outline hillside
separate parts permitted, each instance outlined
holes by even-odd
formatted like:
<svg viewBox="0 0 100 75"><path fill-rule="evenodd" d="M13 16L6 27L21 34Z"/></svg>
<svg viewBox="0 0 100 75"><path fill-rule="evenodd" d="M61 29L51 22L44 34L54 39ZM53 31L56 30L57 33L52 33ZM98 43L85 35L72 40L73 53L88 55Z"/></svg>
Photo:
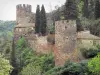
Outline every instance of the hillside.
<svg viewBox="0 0 100 75"><path fill-rule="evenodd" d="M17 24L16 23L15 21L4 21L0 20L0 36L7 34L6 33L10 32L15 28L13 27Z"/></svg>

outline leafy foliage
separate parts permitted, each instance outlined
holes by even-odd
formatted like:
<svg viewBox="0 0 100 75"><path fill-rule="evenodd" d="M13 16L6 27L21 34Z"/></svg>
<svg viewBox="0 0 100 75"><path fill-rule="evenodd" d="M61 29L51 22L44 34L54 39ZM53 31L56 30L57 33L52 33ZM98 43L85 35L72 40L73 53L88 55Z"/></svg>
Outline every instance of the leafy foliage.
<svg viewBox="0 0 100 75"><path fill-rule="evenodd" d="M83 14L83 9L82 11L84 4L83 0L80 0L80 1L77 6L78 8L78 17L82 16Z"/></svg>
<svg viewBox="0 0 100 75"><path fill-rule="evenodd" d="M55 26L52 24L51 23L49 30L50 33L55 33Z"/></svg>
<svg viewBox="0 0 100 75"><path fill-rule="evenodd" d="M96 19L98 20L93 20L95 21L91 22L90 28L90 32L95 35L98 36L100 36L100 28L99 23L100 25L100 19Z"/></svg>
<svg viewBox="0 0 100 75"><path fill-rule="evenodd" d="M33 75L44 75L44 73L54 67L54 63L53 58L51 55L39 55L41 56L34 55L32 59L30 60L32 60L31 63L29 63L26 67L25 66L21 72L22 75L30 75L28 74Z"/></svg>
<svg viewBox="0 0 100 75"><path fill-rule="evenodd" d="M83 56L86 58L91 58L95 57L98 53L98 49L96 48L91 48L87 49L85 48L81 48L80 51L81 51Z"/></svg>
<svg viewBox="0 0 100 75"><path fill-rule="evenodd" d="M38 66L32 66L35 64L31 63L29 64L25 67L23 69L21 73L19 74L22 75L41 75L41 68Z"/></svg>
<svg viewBox="0 0 100 75"><path fill-rule="evenodd" d="M80 21L80 19L77 19L76 22L77 28L77 32L83 31L84 29Z"/></svg>
<svg viewBox="0 0 100 75"><path fill-rule="evenodd" d="M88 75L92 72L89 72L87 65L87 61L85 62L76 63L68 61L67 61L64 66L60 67L55 67L44 74L47 75Z"/></svg>
<svg viewBox="0 0 100 75"><path fill-rule="evenodd" d="M29 61L33 56L33 51L28 45L28 44L24 38L23 36L21 39L19 39L15 48L15 50L16 62L19 69L23 69L21 68L23 67L29 63Z"/></svg>
<svg viewBox="0 0 100 75"><path fill-rule="evenodd" d="M93 75L100 75L100 52L95 58L91 59L88 63L89 70L93 73L95 74Z"/></svg>
<svg viewBox="0 0 100 75"><path fill-rule="evenodd" d="M0 56L0 75L9 75L12 69L12 67L9 62L9 61L2 57L1 53Z"/></svg>
<svg viewBox="0 0 100 75"><path fill-rule="evenodd" d="M16 44L15 50L16 51L12 52L12 55L16 58L12 58L16 60L13 60L13 63L12 63L15 69L16 71L16 69L20 71L18 71L20 75L30 75L28 74L32 75L37 74L42 74L47 71L54 67L54 64L53 55L49 54L51 55L48 54L48 55L43 54L45 55L37 55L36 52L35 52L29 47L27 42L24 38L23 36L21 39L20 38ZM13 55L14 54L16 55Z"/></svg>

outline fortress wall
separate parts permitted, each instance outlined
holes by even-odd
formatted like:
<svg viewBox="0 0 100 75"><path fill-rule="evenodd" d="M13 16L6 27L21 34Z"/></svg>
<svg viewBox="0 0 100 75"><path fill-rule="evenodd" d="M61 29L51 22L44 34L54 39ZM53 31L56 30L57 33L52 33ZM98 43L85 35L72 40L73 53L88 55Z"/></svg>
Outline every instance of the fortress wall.
<svg viewBox="0 0 100 75"><path fill-rule="evenodd" d="M71 59L74 60L75 59L76 61L76 57L74 56L73 58L73 56L76 52L77 47L76 49L77 45L76 47L77 43L77 38L76 33L77 35L76 31L77 27L76 29L76 21L74 20L62 20L60 21L56 21L55 24L55 46L56 46L58 51L59 51L60 54L61 52L61 57L64 57L64 59ZM56 64L59 63L58 61ZM63 60L65 61L67 60Z"/></svg>
<svg viewBox="0 0 100 75"><path fill-rule="evenodd" d="M32 11L32 9L31 5L25 4L18 4L16 7L16 25L14 29L14 36L15 42L17 40L22 36L23 36L27 39L30 40L34 39L34 33L35 31L34 32L35 28L34 30L35 26L35 15ZM33 37L31 37L32 35Z"/></svg>
<svg viewBox="0 0 100 75"><path fill-rule="evenodd" d="M32 49L33 47L34 51L35 49L37 53L50 53L52 51L54 52L55 58L55 64L61 66L59 65L64 65L64 64L67 59L71 59L72 61L76 61L77 59L77 49L76 51L77 47L76 49L77 45L77 37L76 33L77 35L76 28L77 30L76 25L76 21L74 20L66 20L56 21L55 24L55 36L54 34L52 38L49 34L50 39L49 37L48 39L46 35L46 37L42 36L36 36L38 35L34 34L35 30L34 32L35 28L35 15L33 14L31 9L32 9L31 5L22 4L24 5L22 5L20 4L16 6L16 18L17 24L14 30L14 37L15 41L19 39L21 35L22 36L26 36L25 37L28 41ZM47 39L50 41L49 43L47 40Z"/></svg>

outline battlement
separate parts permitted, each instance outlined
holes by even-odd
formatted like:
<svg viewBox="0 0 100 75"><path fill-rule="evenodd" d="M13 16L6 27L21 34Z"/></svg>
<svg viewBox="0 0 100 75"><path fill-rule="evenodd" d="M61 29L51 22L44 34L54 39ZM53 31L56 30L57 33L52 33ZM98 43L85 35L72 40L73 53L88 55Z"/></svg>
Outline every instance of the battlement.
<svg viewBox="0 0 100 75"><path fill-rule="evenodd" d="M56 21L55 24L57 25L66 24L70 23L70 25L71 25L75 24L76 20L59 20L61 21Z"/></svg>
<svg viewBox="0 0 100 75"><path fill-rule="evenodd" d="M26 23L33 23L34 21L35 15L33 14L31 5L25 4L18 4L16 7L16 18L17 24L24 24L22 25L26 24L29 25Z"/></svg>
<svg viewBox="0 0 100 75"><path fill-rule="evenodd" d="M27 12L31 12L32 8L32 6L27 4L18 4L16 7L17 11L22 11L23 10Z"/></svg>
<svg viewBox="0 0 100 75"><path fill-rule="evenodd" d="M56 43L55 41L56 46L60 47L59 48L59 50L62 50L65 54L66 52L69 53L73 52L73 51L75 48L76 43L75 45L76 41L76 20L62 20L60 21L56 21L55 24L55 39Z"/></svg>

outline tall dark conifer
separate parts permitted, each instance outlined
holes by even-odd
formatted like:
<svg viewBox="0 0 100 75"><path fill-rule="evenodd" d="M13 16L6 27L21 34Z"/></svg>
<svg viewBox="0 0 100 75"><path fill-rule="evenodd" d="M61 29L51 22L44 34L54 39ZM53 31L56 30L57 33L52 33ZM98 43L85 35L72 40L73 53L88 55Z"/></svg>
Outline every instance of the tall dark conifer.
<svg viewBox="0 0 100 75"><path fill-rule="evenodd" d="M12 48L10 60L10 63L13 67L13 69L10 75L18 75L18 71L17 67L18 69L16 59L15 48L14 37L12 43Z"/></svg>
<svg viewBox="0 0 100 75"><path fill-rule="evenodd" d="M76 0L66 0L65 7L64 16L65 14L65 19L76 19L77 17L77 11Z"/></svg>
<svg viewBox="0 0 100 75"><path fill-rule="evenodd" d="M83 12L83 16L87 18L89 17L89 13L88 6L88 0L83 0L84 2Z"/></svg>
<svg viewBox="0 0 100 75"><path fill-rule="evenodd" d="M88 10L89 8L89 17L90 19L94 18L95 14L94 16L95 5L95 1L94 0L90 0L88 7L89 6Z"/></svg>
<svg viewBox="0 0 100 75"><path fill-rule="evenodd" d="M96 19L100 18L100 1L98 0L96 0L95 7L95 17Z"/></svg>
<svg viewBox="0 0 100 75"><path fill-rule="evenodd" d="M37 5L36 14L35 27L35 31L36 33L40 33L40 7L41 6Z"/></svg>
<svg viewBox="0 0 100 75"><path fill-rule="evenodd" d="M41 31L42 35L46 35L47 25L46 14L45 10L44 5L42 5L41 10Z"/></svg>

